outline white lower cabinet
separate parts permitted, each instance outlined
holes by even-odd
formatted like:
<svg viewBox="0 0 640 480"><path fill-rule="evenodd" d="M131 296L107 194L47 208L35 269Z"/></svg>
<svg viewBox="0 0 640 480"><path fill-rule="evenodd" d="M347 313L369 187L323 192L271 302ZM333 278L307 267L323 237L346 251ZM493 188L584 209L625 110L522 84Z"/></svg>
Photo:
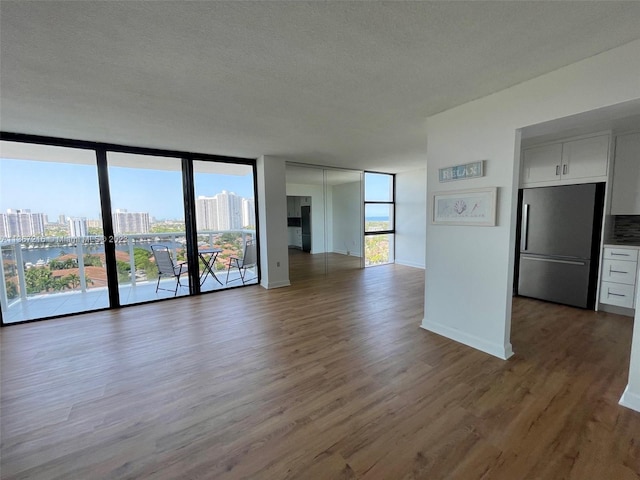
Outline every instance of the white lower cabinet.
<svg viewBox="0 0 640 480"><path fill-rule="evenodd" d="M633 247L627 248L616 246L605 246L601 274L600 303L633 309L635 306L635 292L637 275L638 257L638 249Z"/></svg>
<svg viewBox="0 0 640 480"><path fill-rule="evenodd" d="M601 303L623 307L630 308L634 308L634 301L635 285L629 285L610 282L602 282L601 288L600 301Z"/></svg>

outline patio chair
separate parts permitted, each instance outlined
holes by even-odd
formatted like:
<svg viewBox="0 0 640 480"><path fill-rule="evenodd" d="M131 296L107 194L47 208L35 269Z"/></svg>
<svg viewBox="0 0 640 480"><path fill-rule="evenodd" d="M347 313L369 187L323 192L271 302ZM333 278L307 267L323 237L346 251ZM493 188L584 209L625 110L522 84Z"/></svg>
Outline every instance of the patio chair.
<svg viewBox="0 0 640 480"><path fill-rule="evenodd" d="M229 275L232 268L237 268L240 275L239 279L242 281L243 285L248 281L245 277L247 269L255 267L257 262L257 253L255 240L246 241L244 252L241 258L233 256L230 256L228 266L226 280L226 284L238 280L238 277L229 281Z"/></svg>
<svg viewBox="0 0 640 480"><path fill-rule="evenodd" d="M168 247L163 245L151 245L151 249L154 256L156 265L158 269L158 280L156 288L156 294L159 289L174 292L174 296L177 295L178 286L182 286L180 280L181 275L188 272L187 262L182 262L174 263L174 262ZM162 288L159 287L160 281L163 277L174 277L176 280L176 285L174 290Z"/></svg>

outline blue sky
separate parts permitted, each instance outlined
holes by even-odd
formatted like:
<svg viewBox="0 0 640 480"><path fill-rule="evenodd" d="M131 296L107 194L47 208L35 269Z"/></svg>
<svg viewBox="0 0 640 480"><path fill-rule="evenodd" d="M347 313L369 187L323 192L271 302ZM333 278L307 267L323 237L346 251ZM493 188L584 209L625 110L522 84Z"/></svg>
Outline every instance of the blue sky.
<svg viewBox="0 0 640 480"><path fill-rule="evenodd" d="M30 209L35 213L46 213L51 221L55 221L60 214L97 219L100 215L99 192L96 167L87 165L2 159L0 163L0 208L3 213L7 209ZM126 209L132 212L147 212L159 219L184 218L181 172L161 171L116 167L111 167L109 173L113 209ZM196 174L195 185L196 195L212 196L224 189L247 198L253 198L253 181L251 176Z"/></svg>
<svg viewBox="0 0 640 480"><path fill-rule="evenodd" d="M9 209L30 209L35 213L46 213L51 221L56 221L60 214L96 219L100 216L99 193L96 167L88 165L2 159L0 163L0 212ZM157 219L182 219L184 215L181 173L173 171L110 167L109 174L113 209L126 209L131 212L148 212ZM253 198L253 182L251 174L245 176L196 173L195 184L196 195L212 196L225 189L247 198ZM385 175L366 174L366 200L389 200L389 177ZM368 216L386 216L387 206L370 206L367 210Z"/></svg>

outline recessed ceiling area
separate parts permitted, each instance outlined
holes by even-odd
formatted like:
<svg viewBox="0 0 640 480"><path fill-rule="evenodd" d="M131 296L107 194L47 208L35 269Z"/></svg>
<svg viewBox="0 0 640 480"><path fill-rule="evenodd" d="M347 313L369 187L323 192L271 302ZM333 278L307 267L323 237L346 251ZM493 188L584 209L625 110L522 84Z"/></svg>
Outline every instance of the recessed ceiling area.
<svg viewBox="0 0 640 480"><path fill-rule="evenodd" d="M492 93L640 38L640 2L280 2L119 2L4 2L0 2L0 124L2 131L249 158L272 154L294 162L379 171L398 172L424 166L426 154L426 117Z"/></svg>
<svg viewBox="0 0 640 480"><path fill-rule="evenodd" d="M523 147L580 135L601 131L611 131L615 134L640 130L640 99L631 101L557 119L539 124L529 126L522 129L521 138L521 143Z"/></svg>

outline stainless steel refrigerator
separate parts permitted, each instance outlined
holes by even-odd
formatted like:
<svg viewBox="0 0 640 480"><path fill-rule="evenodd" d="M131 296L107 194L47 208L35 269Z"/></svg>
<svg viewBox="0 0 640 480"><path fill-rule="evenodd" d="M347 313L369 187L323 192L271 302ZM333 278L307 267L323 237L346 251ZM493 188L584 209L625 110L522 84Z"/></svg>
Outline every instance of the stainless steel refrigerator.
<svg viewBox="0 0 640 480"><path fill-rule="evenodd" d="M301 206L301 219L302 251L311 253L311 206Z"/></svg>
<svg viewBox="0 0 640 480"><path fill-rule="evenodd" d="M585 308L593 308L595 303L600 238L604 192L604 183L523 189L521 193L519 242L520 247L517 277L517 291L519 295Z"/></svg>

